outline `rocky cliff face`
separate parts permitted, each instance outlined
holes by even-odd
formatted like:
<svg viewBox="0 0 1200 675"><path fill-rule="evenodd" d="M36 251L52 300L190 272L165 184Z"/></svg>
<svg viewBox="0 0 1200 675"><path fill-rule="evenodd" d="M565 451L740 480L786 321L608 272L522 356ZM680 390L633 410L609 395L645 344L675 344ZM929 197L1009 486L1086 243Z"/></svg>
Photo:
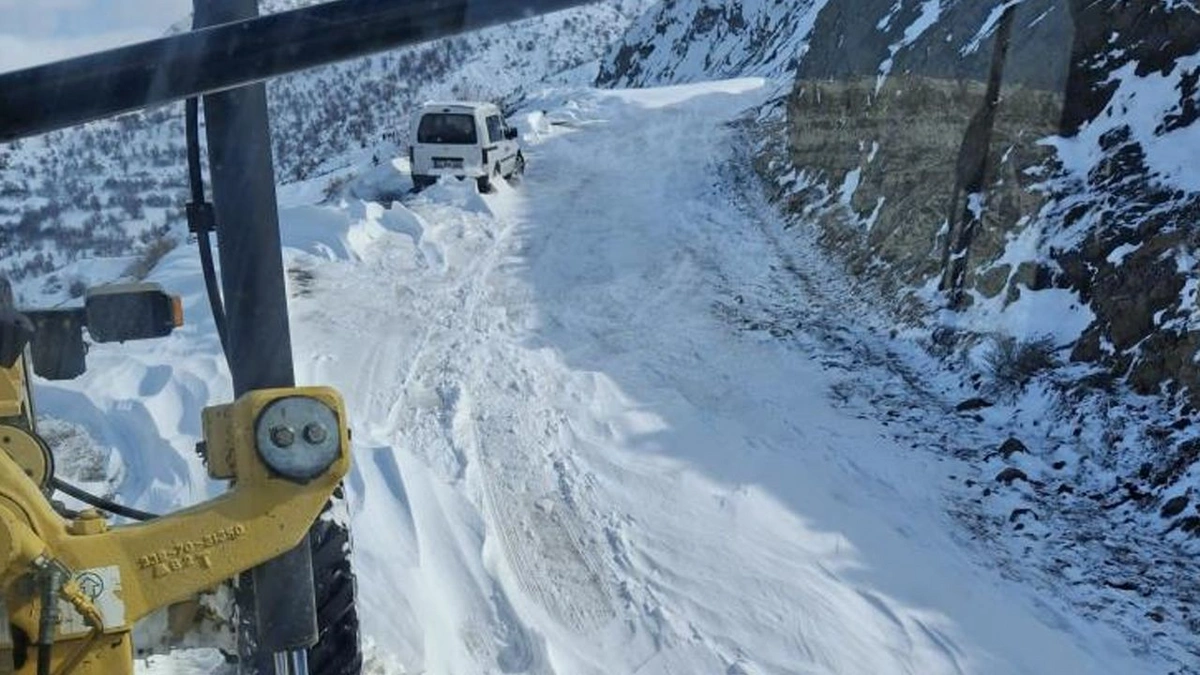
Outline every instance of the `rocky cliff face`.
<svg viewBox="0 0 1200 675"><path fill-rule="evenodd" d="M1179 59L1195 54L1200 43L1200 9L1193 2L1181 0L1058 0L1069 7L1073 29L1071 60L1072 67L1064 89L1068 104L1064 110L1063 133L1073 134L1103 111L1120 85L1120 80L1110 77L1122 68L1132 64L1134 76L1144 77L1152 73L1183 75L1176 69ZM1194 96L1195 73L1185 76L1192 91L1181 91L1184 97ZM1185 126L1195 120L1195 104L1189 118L1178 121Z"/></svg>
<svg viewBox="0 0 1200 675"><path fill-rule="evenodd" d="M1191 159L1200 137L1200 91L1200 10L1193 3L1137 1L1069 2L1076 28L1061 131L1071 137L1060 142L1060 153L1068 169L1054 185L1054 207L1046 214L1065 236L1063 246L1048 251L1059 269L1059 282L1076 289L1096 312L1096 319L1073 348L1072 359L1103 363L1142 393L1186 397L1190 408L1200 408L1200 312L1197 308L1200 238L1200 170Z"/></svg>
<svg viewBox="0 0 1200 675"><path fill-rule="evenodd" d="M1018 5L996 124L991 133L986 185L981 194L982 226L971 245L967 284L973 299L1003 298L982 311L983 318L1009 313L1022 294L1067 290L1092 317L1083 332L1071 335L1071 358L1100 364L1144 394L1187 391L1193 407L1200 404L1200 326L1196 319L1198 173L1184 163L1177 149L1195 140L1200 17L1188 3L1041 0ZM870 74L870 64L884 55L876 72L878 95L869 102L861 95L846 104L848 127L838 130L844 147L880 143L876 162L859 162L860 188L849 202L849 222L862 222L866 213L873 230L848 247L844 236L837 240L852 261L879 260L886 264L862 271L885 282L917 288L937 275L936 261L920 254L943 236L947 212L936 207L951 202L956 144L962 144L971 112L979 109L979 96L948 97L934 93L983 81L1000 3L949 3L930 25L913 7L887 16L888 2L873 9L834 2L820 15L789 104L791 157L796 166L828 169L835 185L844 171L836 156L814 148L804 137L828 124L828 107L813 107L814 93L830 87L854 90L853 77ZM902 39L881 50L885 38L860 37L905 17L914 16ZM870 54L857 60L838 57L852 35ZM825 232L836 232L837 215L823 218ZM892 129L880 128L880 118L888 119ZM892 95L911 104L894 106ZM889 146L900 153L889 163ZM968 323L988 329L988 320Z"/></svg>
<svg viewBox="0 0 1200 675"><path fill-rule="evenodd" d="M955 180L955 165L962 136L973 113L981 107L986 89L980 82L894 74L881 83L874 77L837 80L799 80L788 102L788 142L791 164L801 170L779 184L792 209L823 205L812 211L818 222L821 240L848 260L853 273L872 277L890 296L902 299L941 273L938 244L945 231ZM1003 258L1008 243L1046 203L1046 196L1035 189L1041 180L1036 171L1053 154L1051 149L1036 142L1054 130L1061 104L1058 94L1016 87L1007 91L991 136L983 225L974 243L967 284L983 299L1012 299L1038 275L1036 268Z"/></svg>

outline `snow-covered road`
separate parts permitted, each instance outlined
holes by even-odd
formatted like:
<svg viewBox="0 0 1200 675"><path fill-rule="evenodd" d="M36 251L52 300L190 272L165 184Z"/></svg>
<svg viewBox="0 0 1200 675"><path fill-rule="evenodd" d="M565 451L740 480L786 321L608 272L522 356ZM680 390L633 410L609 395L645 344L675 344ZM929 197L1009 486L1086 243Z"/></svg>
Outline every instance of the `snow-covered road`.
<svg viewBox="0 0 1200 675"><path fill-rule="evenodd" d="M831 377L803 344L735 330L717 309L719 301L757 292L780 259L769 213L749 213L723 167L739 158L728 122L770 92L762 81L744 80L637 92L566 91L546 95L524 119L531 171L520 185L480 197L469 183L440 185L391 208L353 198L320 206L305 189L285 190L284 218L298 373L302 382L335 384L348 396L357 447L349 486L361 607L379 673L681 674L888 673L1149 673L1114 633L1055 611L1018 585L1000 578L957 544L938 489L945 468L931 452L898 446L880 423L839 409L829 397ZM86 392L97 412L121 408L118 383L138 382L169 458L138 451L96 417L81 421L122 454L127 493L141 505L160 506L164 493L186 501L211 492L190 453L197 399L228 392L216 363L210 323L203 321L156 347L96 348L88 378L50 391L51 413L70 418L74 390ZM187 248L170 255L158 276L170 285L196 273ZM390 180L387 165L360 180L361 189ZM188 282L192 317L204 312L198 284ZM120 364L127 375L102 388L103 369Z"/></svg>
<svg viewBox="0 0 1200 675"><path fill-rule="evenodd" d="M410 213L379 215L382 231L352 262L313 264L311 295L298 299L295 324L305 379L334 382L350 394L362 441L352 490L368 633L411 670L435 673L774 673L1133 672L1117 640L1058 625L1018 589L975 569L948 536L936 459L894 446L881 426L838 411L828 399L828 379L813 356L779 343L738 334L714 312L714 303L730 287L751 291L779 258L761 222L749 221L722 178L721 165L734 159L727 121L766 94L761 82L744 81L646 92L557 94L541 102L549 116L531 115L531 171L521 187L478 198L467 185L443 185L407 203Z"/></svg>

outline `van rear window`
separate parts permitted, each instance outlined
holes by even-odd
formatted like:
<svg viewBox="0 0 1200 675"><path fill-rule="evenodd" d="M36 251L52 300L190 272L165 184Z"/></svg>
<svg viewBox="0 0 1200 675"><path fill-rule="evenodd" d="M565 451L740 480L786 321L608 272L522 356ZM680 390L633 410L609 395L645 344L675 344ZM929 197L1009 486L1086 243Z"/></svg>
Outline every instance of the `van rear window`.
<svg viewBox="0 0 1200 675"><path fill-rule="evenodd" d="M417 143L444 144L477 144L476 126L474 116L469 114L437 113L431 113L423 116L418 127Z"/></svg>

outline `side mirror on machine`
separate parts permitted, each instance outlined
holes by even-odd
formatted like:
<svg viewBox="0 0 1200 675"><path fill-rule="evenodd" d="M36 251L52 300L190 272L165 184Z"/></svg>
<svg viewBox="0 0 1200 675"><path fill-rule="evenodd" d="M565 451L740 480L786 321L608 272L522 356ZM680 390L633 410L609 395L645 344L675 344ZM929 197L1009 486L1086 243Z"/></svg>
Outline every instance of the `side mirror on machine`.
<svg viewBox="0 0 1200 675"><path fill-rule="evenodd" d="M505 138L509 140L514 140L518 138L518 131L514 128L506 128L504 134Z"/></svg>
<svg viewBox="0 0 1200 675"><path fill-rule="evenodd" d="M86 369L86 345L83 340L83 312L79 309L59 310L34 310L23 312L35 328L30 347L30 354L35 374L49 380L68 380L80 376Z"/></svg>
<svg viewBox="0 0 1200 675"><path fill-rule="evenodd" d="M30 345L34 372L45 379L54 380L73 379L85 372L87 347L83 337L83 328L87 328L88 334L96 343L117 342L164 337L183 324L181 298L165 293L158 284L137 283L105 285L91 289L86 294L84 308L25 310L15 314L25 321L22 325L17 319L6 320L0 312L0 356L6 357L15 349L18 359L26 344ZM24 343L20 343L21 326L27 327Z"/></svg>
<svg viewBox="0 0 1200 675"><path fill-rule="evenodd" d="M147 339L167 336L183 323L182 307L180 298L166 293L156 284L139 283L135 284L114 284L89 289L85 298L85 319L89 336L99 343Z"/></svg>
<svg viewBox="0 0 1200 675"><path fill-rule="evenodd" d="M25 316L10 308L0 306L0 368L5 369L12 368L24 352L26 347L32 339L35 331L32 322Z"/></svg>

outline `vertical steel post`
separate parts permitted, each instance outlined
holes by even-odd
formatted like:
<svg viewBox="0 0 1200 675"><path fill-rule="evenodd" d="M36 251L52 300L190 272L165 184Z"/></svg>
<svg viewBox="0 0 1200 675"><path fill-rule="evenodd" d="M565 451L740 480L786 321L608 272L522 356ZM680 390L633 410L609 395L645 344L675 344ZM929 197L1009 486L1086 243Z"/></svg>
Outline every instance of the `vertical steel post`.
<svg viewBox="0 0 1200 675"><path fill-rule="evenodd" d="M236 396L255 389L294 386L294 376L265 87L260 83L204 97L213 199L228 327L228 356ZM288 653L304 650L316 643L318 635L311 550L307 539L296 548L252 571L257 626L256 645L260 653L257 663L272 663L269 653L284 653L289 662L303 663ZM193 0L197 26L208 26L258 16L257 0Z"/></svg>

